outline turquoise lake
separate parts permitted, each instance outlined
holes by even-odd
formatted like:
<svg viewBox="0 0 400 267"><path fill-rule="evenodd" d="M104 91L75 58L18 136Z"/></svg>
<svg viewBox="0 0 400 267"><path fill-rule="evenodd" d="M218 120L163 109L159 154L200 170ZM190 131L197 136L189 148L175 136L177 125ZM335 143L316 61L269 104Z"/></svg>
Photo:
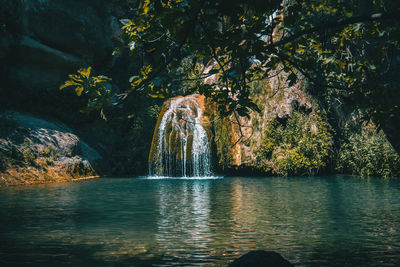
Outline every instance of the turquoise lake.
<svg viewBox="0 0 400 267"><path fill-rule="evenodd" d="M0 265L55 266L59 265L108 266L223 266L244 253L255 249L274 250L297 266L400 266L400 180L368 179L346 176L324 177L261 178L239 177L229 177L209 179L150 179L145 177L125 178L103 178L67 184L38 185L0 188Z"/></svg>

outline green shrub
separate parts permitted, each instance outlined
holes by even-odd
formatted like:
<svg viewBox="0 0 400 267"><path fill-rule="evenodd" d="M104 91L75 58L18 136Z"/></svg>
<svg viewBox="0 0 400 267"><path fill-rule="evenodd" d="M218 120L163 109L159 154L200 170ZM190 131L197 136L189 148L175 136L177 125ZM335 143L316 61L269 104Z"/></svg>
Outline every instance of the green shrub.
<svg viewBox="0 0 400 267"><path fill-rule="evenodd" d="M339 172L352 174L366 177L370 176L389 177L400 176L400 157L393 148L382 131L376 131L375 127L371 124L363 125L360 131L356 132L350 133L344 143L342 144L337 162L336 168Z"/></svg>
<svg viewBox="0 0 400 267"><path fill-rule="evenodd" d="M281 121L277 119L271 121L268 125L265 131L261 146L256 150L256 159L254 166L263 171L286 176L299 175L314 175L318 173L327 166L330 159L333 144L331 126L326 122L326 112L318 111L309 115L299 111L294 111L290 117L285 121Z"/></svg>
<svg viewBox="0 0 400 267"><path fill-rule="evenodd" d="M218 162L216 162L219 167L223 170L228 169L231 165L233 160L232 149L232 144L230 122L225 117L224 119L216 120L214 124L216 135L215 142Z"/></svg>
<svg viewBox="0 0 400 267"><path fill-rule="evenodd" d="M157 120L161 111L161 106L159 105L152 105L147 108L148 112L148 114L152 119Z"/></svg>

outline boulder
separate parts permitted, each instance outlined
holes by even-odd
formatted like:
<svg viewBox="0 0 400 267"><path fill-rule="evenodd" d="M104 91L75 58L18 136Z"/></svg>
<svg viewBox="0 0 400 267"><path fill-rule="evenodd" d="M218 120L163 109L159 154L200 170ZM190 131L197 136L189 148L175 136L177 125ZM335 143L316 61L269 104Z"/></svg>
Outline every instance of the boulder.
<svg viewBox="0 0 400 267"><path fill-rule="evenodd" d="M228 265L228 267L292 267L295 266L285 259L279 254L277 252L271 251L258 250L256 251L251 251L240 257Z"/></svg>
<svg viewBox="0 0 400 267"><path fill-rule="evenodd" d="M62 123L48 120L30 115L12 111L5 111L0 114L0 184L7 185L61 181L67 181L78 178L97 175L96 169L102 158L100 154L83 141L70 129Z"/></svg>

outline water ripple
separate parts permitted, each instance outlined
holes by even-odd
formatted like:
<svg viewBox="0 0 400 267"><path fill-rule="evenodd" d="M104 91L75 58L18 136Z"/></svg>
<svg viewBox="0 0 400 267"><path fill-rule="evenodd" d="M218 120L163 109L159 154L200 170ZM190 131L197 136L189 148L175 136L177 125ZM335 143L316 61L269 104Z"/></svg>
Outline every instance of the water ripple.
<svg viewBox="0 0 400 267"><path fill-rule="evenodd" d="M274 250L298 266L400 266L400 182L395 180L361 180L349 177L293 178L226 178L218 177L195 179L157 177L157 178L140 177L139 179L115 178L92 180L74 184L50 185L0 189L0 240L0 265L44 264L101 265L208 266L223 265L248 251L258 249Z"/></svg>

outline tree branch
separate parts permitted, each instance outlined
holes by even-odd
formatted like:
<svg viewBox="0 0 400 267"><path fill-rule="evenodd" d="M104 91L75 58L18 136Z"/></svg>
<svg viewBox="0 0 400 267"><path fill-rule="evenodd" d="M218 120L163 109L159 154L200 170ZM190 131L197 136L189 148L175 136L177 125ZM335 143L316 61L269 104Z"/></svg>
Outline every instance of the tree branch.
<svg viewBox="0 0 400 267"><path fill-rule="evenodd" d="M315 26L301 31L293 34L276 42L269 44L265 48L270 50L285 44L293 41L305 35L333 28L342 27L351 24L363 22L367 22L381 20L396 19L400 17L400 9L392 12L386 13L376 13L364 16L360 16L343 19L337 21L333 21ZM272 43L272 38L271 41Z"/></svg>

